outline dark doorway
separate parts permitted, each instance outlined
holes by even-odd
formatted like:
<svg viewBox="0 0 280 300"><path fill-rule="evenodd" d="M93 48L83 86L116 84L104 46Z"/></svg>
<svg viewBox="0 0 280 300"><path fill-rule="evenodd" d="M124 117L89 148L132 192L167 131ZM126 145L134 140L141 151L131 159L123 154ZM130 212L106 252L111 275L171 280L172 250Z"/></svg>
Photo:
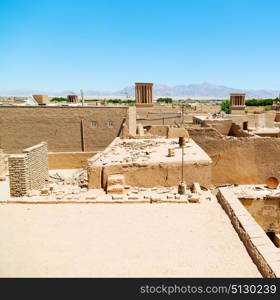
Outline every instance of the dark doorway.
<svg viewBox="0 0 280 300"><path fill-rule="evenodd" d="M243 130L248 130L248 121L244 122L243 123Z"/></svg>
<svg viewBox="0 0 280 300"><path fill-rule="evenodd" d="M275 242L275 232L266 232L267 235L274 244L276 246L277 246Z"/></svg>

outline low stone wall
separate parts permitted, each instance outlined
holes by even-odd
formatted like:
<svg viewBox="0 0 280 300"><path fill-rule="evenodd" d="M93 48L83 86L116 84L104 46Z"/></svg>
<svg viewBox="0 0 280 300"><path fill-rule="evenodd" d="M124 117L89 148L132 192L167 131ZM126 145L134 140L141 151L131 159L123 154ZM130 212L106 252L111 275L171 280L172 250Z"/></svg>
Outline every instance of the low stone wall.
<svg viewBox="0 0 280 300"><path fill-rule="evenodd" d="M249 254L261 273L264 277L273 278L280 277L280 272L279 251L270 240L260 226L255 221L248 211L243 206L239 200L234 194L234 193L227 188L220 188L217 197L221 205L230 218L233 225L240 238L246 247Z"/></svg>
<svg viewBox="0 0 280 300"><path fill-rule="evenodd" d="M49 152L48 155L48 166L49 170L60 169L76 169L86 167L89 159L95 156L98 152L97 151L95 152Z"/></svg>
<svg viewBox="0 0 280 300"><path fill-rule="evenodd" d="M46 141L39 144L29 148L23 150L23 154L14 154L9 156L9 166L10 188L10 192L11 196L16 197L24 196L29 190L37 190L43 188L48 177L48 151Z"/></svg>

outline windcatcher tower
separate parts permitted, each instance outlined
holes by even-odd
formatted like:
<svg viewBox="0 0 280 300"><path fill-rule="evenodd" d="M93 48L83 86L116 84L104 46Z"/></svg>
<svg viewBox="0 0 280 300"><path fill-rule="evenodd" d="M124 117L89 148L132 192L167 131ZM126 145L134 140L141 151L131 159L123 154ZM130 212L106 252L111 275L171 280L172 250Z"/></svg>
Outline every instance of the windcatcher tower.
<svg viewBox="0 0 280 300"><path fill-rule="evenodd" d="M135 92L136 106L141 107L149 107L153 106L153 83L135 83Z"/></svg>

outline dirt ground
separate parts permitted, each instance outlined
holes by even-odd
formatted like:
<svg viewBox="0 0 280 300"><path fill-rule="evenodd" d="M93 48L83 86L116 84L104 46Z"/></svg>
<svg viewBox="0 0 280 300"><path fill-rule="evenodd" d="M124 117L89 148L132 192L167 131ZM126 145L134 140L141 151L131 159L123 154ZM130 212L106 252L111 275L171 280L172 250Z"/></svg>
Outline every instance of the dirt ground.
<svg viewBox="0 0 280 300"><path fill-rule="evenodd" d="M164 277L257 277L261 276L224 212L217 203L201 203L199 204L155 204L91 205L75 205L71 204L57 205L40 205L4 204L0 205L0 277L6 277L116 277L153 277L157 276Z"/></svg>

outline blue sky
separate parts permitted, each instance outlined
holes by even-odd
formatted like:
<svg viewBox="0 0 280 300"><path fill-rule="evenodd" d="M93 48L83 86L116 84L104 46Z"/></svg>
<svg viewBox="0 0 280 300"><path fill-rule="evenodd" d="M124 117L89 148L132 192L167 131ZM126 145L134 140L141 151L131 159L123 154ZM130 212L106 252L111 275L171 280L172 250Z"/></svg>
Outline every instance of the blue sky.
<svg viewBox="0 0 280 300"><path fill-rule="evenodd" d="M280 89L280 25L279 20L280 0L127 0L0 0L0 90L27 89L56 90L73 89L118 90L137 81L145 81L171 85L176 85L207 82L239 88L254 89Z"/></svg>

